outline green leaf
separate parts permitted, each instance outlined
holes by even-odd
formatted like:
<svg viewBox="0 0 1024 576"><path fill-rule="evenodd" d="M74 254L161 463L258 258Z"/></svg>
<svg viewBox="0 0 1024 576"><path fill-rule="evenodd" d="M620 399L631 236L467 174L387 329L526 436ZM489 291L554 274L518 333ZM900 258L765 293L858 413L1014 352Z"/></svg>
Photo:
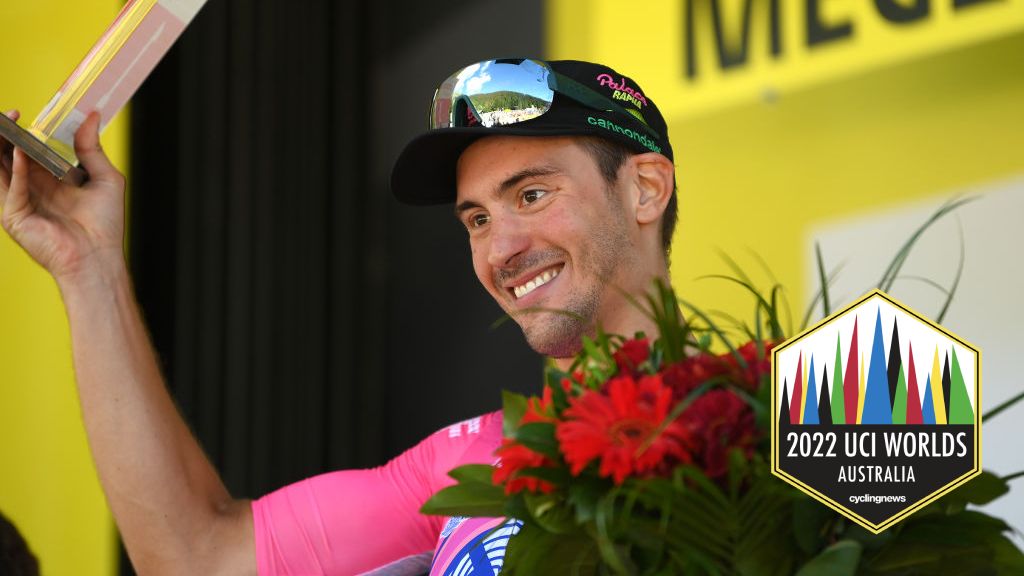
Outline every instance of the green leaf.
<svg viewBox="0 0 1024 576"><path fill-rule="evenodd" d="M494 467L486 464L469 464L457 467L449 471L448 475L453 478L459 483L477 483L487 485L493 485L492 476L493 478Z"/></svg>
<svg viewBox="0 0 1024 576"><path fill-rule="evenodd" d="M485 464L471 464L458 467L450 471L449 475L457 481L456 485L445 488L433 495L421 508L421 512L425 514L452 516L456 515L473 516L501 516L504 508L505 496L503 488L492 483L493 467Z"/></svg>
<svg viewBox="0 0 1024 576"><path fill-rule="evenodd" d="M527 408L527 398L523 395L504 390L502 391L503 413L503 437L512 438Z"/></svg>
<svg viewBox="0 0 1024 576"><path fill-rule="evenodd" d="M1009 492L1010 488L1006 480L988 471L984 471L980 474L952 492L948 496L976 505L983 505L993 501L1003 495Z"/></svg>
<svg viewBox="0 0 1024 576"><path fill-rule="evenodd" d="M697 344L700 349L705 350L709 349L711 345L711 333L702 333L698 338Z"/></svg>
<svg viewBox="0 0 1024 576"><path fill-rule="evenodd" d="M586 336L584 336L582 342L583 351L584 351L587 357L601 364L606 363L607 358L603 353L602 349L598 343Z"/></svg>
<svg viewBox="0 0 1024 576"><path fill-rule="evenodd" d="M424 514L447 516L498 517L503 515L505 504L505 494L501 487L474 482L467 484L458 484L443 489L435 494L421 507L420 512Z"/></svg>
<svg viewBox="0 0 1024 576"><path fill-rule="evenodd" d="M579 528L575 521L572 508L568 506L561 495L526 493L524 497L526 505L530 513L530 519L525 521L535 523L548 532L564 535L578 533Z"/></svg>
<svg viewBox="0 0 1024 576"><path fill-rule="evenodd" d="M592 521L595 515L597 503L601 496L606 493L611 485L609 482L587 477L581 477L568 486L568 500L575 510L577 522L581 524Z"/></svg>
<svg viewBox="0 0 1024 576"><path fill-rule="evenodd" d="M801 549L811 555L821 549L825 542L826 534L825 528L834 515L832 511L812 498L806 497L793 500L793 523L795 540Z"/></svg>
<svg viewBox="0 0 1024 576"><path fill-rule="evenodd" d="M977 199L977 197L970 197L966 198L954 198L946 202L917 229L900 248L888 266L878 284L878 288L884 291L889 291L899 272L914 246L924 232L945 215L955 210L961 206Z"/></svg>
<svg viewBox="0 0 1024 576"><path fill-rule="evenodd" d="M737 571L746 576L791 576L795 570L795 561L803 555L797 546L793 532L792 512L794 499L804 497L801 493L771 475L760 475L766 465L763 460L756 459L751 462L753 469L748 490L740 499L735 513L739 520L738 532L734 557Z"/></svg>
<svg viewBox="0 0 1024 576"><path fill-rule="evenodd" d="M1024 476L1024 470L1015 473L1009 474L1002 477L1004 481L1008 482Z"/></svg>
<svg viewBox="0 0 1024 576"><path fill-rule="evenodd" d="M844 537L859 542L865 550L873 550L882 548L888 545L898 537L898 533L899 525L894 529L887 530L877 534L872 533L861 526L857 524L850 523L844 533ZM919 517L921 512L916 513Z"/></svg>
<svg viewBox="0 0 1024 576"><path fill-rule="evenodd" d="M559 453L558 444L555 438L555 428L554 424L546 422L537 422L522 425L515 432L514 439L521 444L534 451L556 460L560 458Z"/></svg>
<svg viewBox="0 0 1024 576"><path fill-rule="evenodd" d="M719 279L735 283L742 287L752 294L760 307L762 307L768 316L768 322L773 338L778 338L782 336L783 331L779 322L778 311L776 301L777 291L782 288L778 285L773 288L771 304L760 292L757 288L747 280L724 275L708 275L700 278Z"/></svg>
<svg viewBox="0 0 1024 576"><path fill-rule="evenodd" d="M1004 535L990 542L990 546L994 553L993 563L998 574L1024 574L1024 553L1010 540Z"/></svg>
<svg viewBox="0 0 1024 576"><path fill-rule="evenodd" d="M1002 520L974 510L968 510L953 514L917 514L900 525L897 535L882 547L866 555L861 564L865 574L985 574L1016 573L1012 571L1003 572L997 569L997 564L1013 565L1022 561L1019 550L1006 549L1005 534L1012 529Z"/></svg>
<svg viewBox="0 0 1024 576"><path fill-rule="evenodd" d="M959 247L960 251L957 272L953 283L948 292L947 297L942 308L936 318L936 323L942 323L957 290L961 280L965 261L965 248L963 228L958 218Z"/></svg>
<svg viewBox="0 0 1024 576"><path fill-rule="evenodd" d="M532 477L544 480L557 486L561 486L568 483L570 479L570 473L565 467L530 467L519 470L516 474L517 477Z"/></svg>
<svg viewBox="0 0 1024 576"><path fill-rule="evenodd" d="M1011 530L1004 520L990 516L982 512L974 510L966 510L959 513L947 516L936 516L920 521L908 522L900 534L899 540L905 541L910 540L926 542L932 545L952 547L982 543L1000 534Z"/></svg>
<svg viewBox="0 0 1024 576"><path fill-rule="evenodd" d="M862 547L858 542L850 540L841 540L827 548L820 554L807 563L797 572L797 576L853 576L856 572L861 557Z"/></svg>
<svg viewBox="0 0 1024 576"><path fill-rule="evenodd" d="M785 332L781 329L781 324L778 318L779 300L780 297L787 302L787 311L788 309L788 299L784 290L781 284L776 284L772 289L771 295L770 314L774 319L770 321L771 327L771 335L772 339L778 342L786 341ZM791 312L788 312L788 325L791 333L793 333Z"/></svg>
<svg viewBox="0 0 1024 576"><path fill-rule="evenodd" d="M750 463L742 450L737 448L731 448L728 453L728 473L727 477L729 492L729 498L734 501L739 500L740 491L743 486L745 480L749 474Z"/></svg>
<svg viewBox="0 0 1024 576"><path fill-rule="evenodd" d="M597 547L603 561L614 571L619 574L631 574L637 571L629 557L628 551L616 543L612 531L617 525L616 520L616 501L619 494L618 490L614 489L600 499L596 508L595 521Z"/></svg>
<svg viewBox="0 0 1024 576"><path fill-rule="evenodd" d="M557 369L552 369L547 375L547 385L551 390L552 403L557 413L560 413L569 407L569 398L561 383L564 380L572 381L571 376Z"/></svg>
<svg viewBox="0 0 1024 576"><path fill-rule="evenodd" d="M986 420L990 419L996 416L1000 413L1008 409L1022 400L1024 400L1024 390L989 411L983 415L983 419Z"/></svg>
<svg viewBox="0 0 1024 576"><path fill-rule="evenodd" d="M1010 565L1015 561L1013 551L1004 548L1004 532L1011 529L1002 521L974 510L951 515L931 515L924 518L913 517L903 524L903 529L888 545L862 560L865 574L950 574L1011 574L1016 572L1001 572L996 567L996 562L1005 562Z"/></svg>
<svg viewBox="0 0 1024 576"><path fill-rule="evenodd" d="M501 572L502 576L534 576L538 574L553 574L571 576L604 574L598 571L598 557L595 543L582 532L575 535L555 535L547 532L535 525L525 524L516 536L511 538L505 555L505 560Z"/></svg>
<svg viewBox="0 0 1024 576"><path fill-rule="evenodd" d="M820 300L822 300L823 292L819 287L819 289L812 298L803 316L799 330L801 331L806 329L814 312ZM841 268L841 266L834 269L833 270L825 281L825 286L830 286L835 280Z"/></svg>
<svg viewBox="0 0 1024 576"><path fill-rule="evenodd" d="M556 538L535 525L524 524L517 535L511 538L507 547L502 573L513 576L537 574L542 570L548 551L556 546Z"/></svg>
<svg viewBox="0 0 1024 576"><path fill-rule="evenodd" d="M826 275L820 243L815 242L815 248L817 264L819 274L820 290L823 306L823 317L830 316L831 309L828 289L829 285Z"/></svg>

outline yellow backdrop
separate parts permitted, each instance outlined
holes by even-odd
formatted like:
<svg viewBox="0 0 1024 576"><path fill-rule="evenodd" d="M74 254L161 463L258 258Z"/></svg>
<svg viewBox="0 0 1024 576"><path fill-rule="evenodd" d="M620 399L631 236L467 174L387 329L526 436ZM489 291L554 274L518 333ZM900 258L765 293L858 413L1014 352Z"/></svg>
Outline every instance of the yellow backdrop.
<svg viewBox="0 0 1024 576"><path fill-rule="evenodd" d="M44 575L106 575L116 573L116 533L90 459L73 382L69 334L64 312L55 283L4 234L0 234L0 439L0 510L20 528L39 560ZM0 36L0 51L5 61L0 82L0 109L21 109L24 127L38 114L117 13L121 3L116 0L35 0L1 3L0 10L4 31ZM127 116L124 112L105 131L102 143L120 168L127 168Z"/></svg>
<svg viewBox="0 0 1024 576"><path fill-rule="evenodd" d="M788 290L796 317L802 314L811 269L804 260L811 230L823 221L900 205L912 199L943 197L967 187L1024 172L1024 1L982 2L955 9L953 1L898 2L905 6L928 4L930 12L912 23L894 24L877 13L878 2L779 0L779 56L772 54L765 2L754 0L703 0L631 3L607 0L548 0L547 57L595 60L619 69L637 80L665 114L675 153L680 194L680 217L672 259L673 282L682 296L705 307L721 309L745 319L752 319L752 302L741 290L714 280L695 280L698 276L727 271L716 251L726 251L758 277L759 268L749 251L761 254ZM753 5L745 62L722 67L709 6L718 4L722 45L731 55L742 53L742 6ZM807 5L822 6L816 22L831 30L849 23L849 35L808 46ZM686 42L687 5L694 6L692 46ZM835 266L846 254L826 254L826 267ZM687 53L695 53L696 75L688 75ZM879 257L879 277L889 254Z"/></svg>

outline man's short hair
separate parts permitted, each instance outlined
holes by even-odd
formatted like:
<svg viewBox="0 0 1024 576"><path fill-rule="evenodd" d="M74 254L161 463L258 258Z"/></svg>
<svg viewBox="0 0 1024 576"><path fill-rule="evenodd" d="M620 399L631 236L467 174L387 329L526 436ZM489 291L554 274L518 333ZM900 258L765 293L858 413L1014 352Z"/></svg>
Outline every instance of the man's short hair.
<svg viewBox="0 0 1024 576"><path fill-rule="evenodd" d="M612 185L617 182L619 170L628 158L637 153L618 142L594 136L580 136L579 143L595 162L606 183ZM661 222L661 229L662 243L667 259L669 255L678 213L677 208L677 188L673 182L673 191L663 214Z"/></svg>

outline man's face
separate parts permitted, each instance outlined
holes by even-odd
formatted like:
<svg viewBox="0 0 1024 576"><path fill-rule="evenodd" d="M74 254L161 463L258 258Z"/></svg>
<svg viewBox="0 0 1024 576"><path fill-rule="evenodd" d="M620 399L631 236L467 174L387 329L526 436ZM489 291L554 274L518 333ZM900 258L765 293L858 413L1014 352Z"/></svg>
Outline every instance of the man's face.
<svg viewBox="0 0 1024 576"><path fill-rule="evenodd" d="M607 317L608 312L624 303L619 288L626 288L636 237L625 209L622 191L606 183L590 155L570 137L526 137L492 136L477 141L462 154L457 169L456 215L469 232L474 268L480 282L505 311L521 326L529 344L538 352L555 357L572 357L580 348L581 335L592 334L597 321Z"/></svg>

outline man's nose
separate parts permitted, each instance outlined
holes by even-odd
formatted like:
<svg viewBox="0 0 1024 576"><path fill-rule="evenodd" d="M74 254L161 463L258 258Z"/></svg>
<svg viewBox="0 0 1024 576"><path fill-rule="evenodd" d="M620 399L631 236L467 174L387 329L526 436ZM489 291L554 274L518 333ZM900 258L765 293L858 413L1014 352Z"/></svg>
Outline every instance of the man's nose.
<svg viewBox="0 0 1024 576"><path fill-rule="evenodd" d="M490 234L490 248L488 256L488 263L495 268L501 268L509 266L516 256L526 252L529 247L530 237L526 228L516 217L501 217L492 220Z"/></svg>

